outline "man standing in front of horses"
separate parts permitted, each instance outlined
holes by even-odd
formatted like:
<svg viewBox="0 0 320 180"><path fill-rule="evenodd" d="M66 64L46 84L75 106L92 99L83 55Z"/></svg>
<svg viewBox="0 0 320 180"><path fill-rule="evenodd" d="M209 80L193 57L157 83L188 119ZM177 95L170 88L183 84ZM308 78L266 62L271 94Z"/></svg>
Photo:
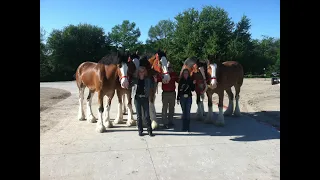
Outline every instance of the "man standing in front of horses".
<svg viewBox="0 0 320 180"><path fill-rule="evenodd" d="M178 77L177 75L173 70L172 66L170 62L168 62L168 68L169 74L171 78L169 82L170 83L164 84L166 83L162 83L162 91L163 89L162 96L162 104L163 102L162 111L162 121L164 125L164 128L168 129L169 127L174 125L173 122L174 110L176 98L176 93L175 91L176 87L175 82L179 83L178 82ZM159 75L157 77L157 82L158 82L162 81L162 77L163 76ZM167 113L168 109L169 107L169 113Z"/></svg>

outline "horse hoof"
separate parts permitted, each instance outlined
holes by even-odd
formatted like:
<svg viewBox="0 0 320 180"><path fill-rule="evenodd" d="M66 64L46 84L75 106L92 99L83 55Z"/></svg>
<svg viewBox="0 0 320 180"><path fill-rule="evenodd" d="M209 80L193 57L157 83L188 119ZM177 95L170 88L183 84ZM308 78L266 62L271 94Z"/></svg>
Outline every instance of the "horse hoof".
<svg viewBox="0 0 320 180"><path fill-rule="evenodd" d="M106 130L104 126L102 125L100 125L96 127L96 131L99 133L102 133Z"/></svg>
<svg viewBox="0 0 320 180"><path fill-rule="evenodd" d="M152 121L151 126L153 131L154 130L155 130L158 126L157 122L153 120Z"/></svg>
<svg viewBox="0 0 320 180"><path fill-rule="evenodd" d="M117 118L112 122L115 124L121 124L123 121L118 118Z"/></svg>
<svg viewBox="0 0 320 180"><path fill-rule="evenodd" d="M225 125L224 122L218 122L220 121L216 122L215 121L215 125L219 127L223 127Z"/></svg>
<svg viewBox="0 0 320 180"><path fill-rule="evenodd" d="M97 121L96 122L97 118L96 119L93 115L89 115L87 119L88 122L91 123L96 123Z"/></svg>
<svg viewBox="0 0 320 180"><path fill-rule="evenodd" d="M133 126L137 124L135 122L137 121L135 121L131 119L132 120L127 120L127 124L126 122L127 127Z"/></svg>
<svg viewBox="0 0 320 180"><path fill-rule="evenodd" d="M113 126L112 122L110 121L105 122L106 126L104 127L108 128L112 128Z"/></svg>
<svg viewBox="0 0 320 180"><path fill-rule="evenodd" d="M79 115L77 119L80 121L84 121L86 119L84 115Z"/></svg>
<svg viewBox="0 0 320 180"><path fill-rule="evenodd" d="M206 118L204 121L205 124L210 124L211 123L211 119L210 118Z"/></svg>
<svg viewBox="0 0 320 180"><path fill-rule="evenodd" d="M231 116L232 114L232 112L230 111L225 111L224 114L224 116Z"/></svg>
<svg viewBox="0 0 320 180"><path fill-rule="evenodd" d="M243 115L239 112L238 113L234 112L234 116L239 117Z"/></svg>

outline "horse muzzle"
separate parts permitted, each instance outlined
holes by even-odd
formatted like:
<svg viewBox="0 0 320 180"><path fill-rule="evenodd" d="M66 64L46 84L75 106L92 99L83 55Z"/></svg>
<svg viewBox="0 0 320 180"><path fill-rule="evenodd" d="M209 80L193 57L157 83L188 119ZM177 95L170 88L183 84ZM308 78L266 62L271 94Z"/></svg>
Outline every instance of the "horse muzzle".
<svg viewBox="0 0 320 180"><path fill-rule="evenodd" d="M122 88L127 89L128 89L129 83L127 79L128 78L124 78L123 80L122 78L121 86Z"/></svg>

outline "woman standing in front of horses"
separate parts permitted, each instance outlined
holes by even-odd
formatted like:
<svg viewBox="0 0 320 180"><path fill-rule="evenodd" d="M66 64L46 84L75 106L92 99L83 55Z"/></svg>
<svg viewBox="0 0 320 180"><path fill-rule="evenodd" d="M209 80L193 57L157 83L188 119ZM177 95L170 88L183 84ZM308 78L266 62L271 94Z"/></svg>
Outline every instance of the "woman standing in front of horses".
<svg viewBox="0 0 320 180"><path fill-rule="evenodd" d="M178 86L177 105L181 104L182 112L183 110L182 121L182 131L186 131L189 132L190 130L189 126L190 124L190 113L192 102L192 94L191 92L195 90L195 79L193 82L191 78L190 78L188 69L184 69L182 73L183 78L181 76Z"/></svg>
<svg viewBox="0 0 320 180"><path fill-rule="evenodd" d="M147 77L147 72L145 67L141 66L140 66L138 70L138 75L134 82L135 86L133 89L133 94L136 110L138 125L139 136L143 136L142 113L143 113L147 124L147 129L149 136L153 136L152 132L151 123L149 112L149 96L151 85L151 79ZM142 112L141 106L143 108L143 112Z"/></svg>

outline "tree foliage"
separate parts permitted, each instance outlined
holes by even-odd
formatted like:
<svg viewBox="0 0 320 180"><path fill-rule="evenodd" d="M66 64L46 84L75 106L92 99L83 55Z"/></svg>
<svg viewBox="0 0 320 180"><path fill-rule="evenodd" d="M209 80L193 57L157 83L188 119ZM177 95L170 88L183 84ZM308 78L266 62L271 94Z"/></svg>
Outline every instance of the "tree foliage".
<svg viewBox="0 0 320 180"><path fill-rule="evenodd" d="M138 42L138 40L141 34L139 28L136 28L136 24L127 20L123 20L122 24L117 25L112 28L111 33L108 33L109 38L113 45L114 45L117 47L121 47L125 49L131 50L137 47L142 43Z"/></svg>
<svg viewBox="0 0 320 180"><path fill-rule="evenodd" d="M61 30L53 30L50 34L45 44L44 31L40 29L40 80L71 80L79 64L85 61L98 61L111 50L116 50L120 48L131 51L138 50L141 54L148 53L153 53L159 48L166 50L169 61L173 64L175 70L180 72L181 64L187 57L196 56L202 59L206 59L208 54L215 54L221 61L232 60L240 62L243 66L246 74L261 74L265 73L269 74L275 71L280 72L280 39L264 36L260 39L252 39L250 31L251 25L250 18L244 15L237 23L233 21L225 10L218 7L208 6L204 6L200 11L193 8L188 9L176 15L173 20L161 20L156 24L151 26L148 32L148 38L145 43L139 42L138 39L141 34L139 29L134 22L124 20L121 24L114 26L106 37L103 28L87 24L71 25L67 26Z"/></svg>
<svg viewBox="0 0 320 180"><path fill-rule="evenodd" d="M49 36L47 40L47 46L50 51L50 64L55 75L61 79L70 80L70 76L71 78L75 72L77 67L84 61L91 61L96 62L102 58L106 53L108 51L108 47L106 43L106 37L103 29L99 27L87 24L79 24L78 26L70 25L66 27L62 30L53 30Z"/></svg>

